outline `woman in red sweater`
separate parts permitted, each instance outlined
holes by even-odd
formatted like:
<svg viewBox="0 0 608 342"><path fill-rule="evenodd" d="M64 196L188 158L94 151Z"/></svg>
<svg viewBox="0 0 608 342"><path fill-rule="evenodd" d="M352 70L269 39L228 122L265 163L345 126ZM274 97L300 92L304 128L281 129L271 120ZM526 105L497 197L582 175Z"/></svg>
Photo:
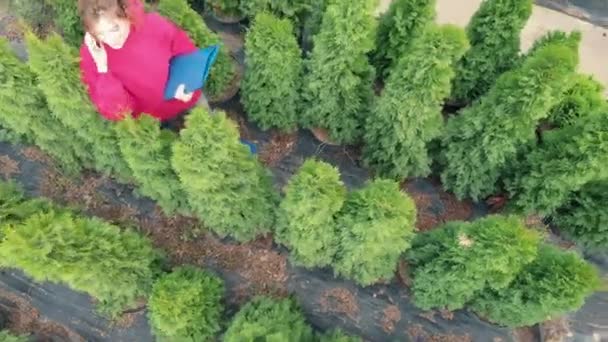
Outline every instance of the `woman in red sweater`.
<svg viewBox="0 0 608 342"><path fill-rule="evenodd" d="M174 56L195 51L197 47L184 31L168 20L155 13L146 13L141 0L78 0L80 14L87 32L80 50L82 76L92 101L103 116L110 120L119 120L129 113L135 117L143 113L150 114L165 123L194 106L202 95L201 91L185 94L183 86L179 87L173 100L164 100L164 89L168 78L169 62Z"/></svg>

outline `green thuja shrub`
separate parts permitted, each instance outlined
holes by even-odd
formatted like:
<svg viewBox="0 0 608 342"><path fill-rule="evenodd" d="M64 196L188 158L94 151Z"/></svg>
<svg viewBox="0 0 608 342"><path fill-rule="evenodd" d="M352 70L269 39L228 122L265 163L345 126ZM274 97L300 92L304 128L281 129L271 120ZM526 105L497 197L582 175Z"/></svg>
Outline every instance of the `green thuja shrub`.
<svg viewBox="0 0 608 342"><path fill-rule="evenodd" d="M485 0L475 14L467 27L467 32L471 47L457 66L457 74L453 84L452 99L461 102L470 103L484 94L492 87L501 74L511 69L517 64L520 46L520 34L532 12L532 0Z"/></svg>
<svg viewBox="0 0 608 342"><path fill-rule="evenodd" d="M302 115L302 123L307 127L319 127L328 129L331 139L339 143L355 143L362 134L363 119L367 113L373 97L372 83L374 78L374 71L368 60L367 55L373 48L376 23L373 14L375 0L336 0L329 4L323 18L323 23L319 33L314 37L314 47L308 62L308 72L305 82L303 92L305 103Z"/></svg>
<svg viewBox="0 0 608 342"><path fill-rule="evenodd" d="M275 237L277 241L286 245L291 249L291 258L295 263L308 267L331 265L338 247L339 233L336 228L335 216L341 209L346 196L346 189L340 178L339 171L334 167L321 161L307 160L290 180L285 190L285 196L280 205L275 233Z"/></svg>
<svg viewBox="0 0 608 342"><path fill-rule="evenodd" d="M550 215L556 209L566 203L570 194L579 190L586 184L595 180L608 178L608 122L608 110L602 108L595 114L591 114L573 126L547 132L543 135L543 144L529 153L516 174L507 183L507 187L513 199L512 204L516 209L528 213L537 213L543 215Z"/></svg>
<svg viewBox="0 0 608 342"><path fill-rule="evenodd" d="M416 217L416 208L412 199L407 195L399 190L399 186L396 182L378 179L367 184L364 188L350 193L337 220L337 224L340 235L340 243L334 268L336 273L351 279L364 286L370 285L382 278L389 279L393 277L399 257L409 248L414 234L414 228Z"/></svg>
<svg viewBox="0 0 608 342"><path fill-rule="evenodd" d="M206 5L210 7L213 11L219 15L222 15L238 17L242 15L241 4L242 0L207 0Z"/></svg>
<svg viewBox="0 0 608 342"><path fill-rule="evenodd" d="M176 211L183 213L189 213L186 197L180 182L171 165L171 151L172 143L177 140L176 134L168 130L161 130L159 123L154 117L143 115L136 119L128 117L121 121L115 126L119 141L119 145L124 158L129 166L142 194L155 200L166 213L170 214Z"/></svg>
<svg viewBox="0 0 608 342"><path fill-rule="evenodd" d="M568 201L558 209L552 217L553 223L563 232L578 243L591 249L604 250L608 249L608 211L605 209L608 202L608 180L589 182L581 190L571 194Z"/></svg>
<svg viewBox="0 0 608 342"><path fill-rule="evenodd" d="M422 35L426 27L434 21L436 14L436 0L394 0L391 4L387 12L384 13L380 19L376 39L376 47L372 54L372 60L378 74L384 78L388 77L390 71L396 68L400 70L397 66L398 62L411 51L410 47L414 39Z"/></svg>
<svg viewBox="0 0 608 342"><path fill-rule="evenodd" d="M481 294L473 303L472 308L482 316L496 323L512 327L529 326L578 310L584 304L585 298L591 295L598 287L600 283L597 270L575 253L561 250L557 247L549 245L541 245L536 260L525 267L511 283L508 287L498 290L488 290Z"/></svg>
<svg viewBox="0 0 608 342"><path fill-rule="evenodd" d="M212 116L203 108L198 107L186 118L186 128L182 130L179 140L173 145L172 165L179 177L192 209L207 226L221 236L229 235L241 241L252 239L258 234L267 232L273 227L277 197L272 186L270 174L239 140L239 135L236 125L222 112L215 112Z"/></svg>
<svg viewBox="0 0 608 342"><path fill-rule="evenodd" d="M522 146L536 142L535 132L538 122L549 115L550 109L559 102L561 96L566 89L578 62L578 52L570 47L557 43L545 46L529 57L522 66L501 76L491 90L472 106L463 110L460 115L449 118L442 141L443 148L441 157L445 167L441 175L444 186L455 193L458 198L470 197L476 200L483 198L493 193L499 180L513 162Z"/></svg>
<svg viewBox="0 0 608 342"><path fill-rule="evenodd" d="M36 77L25 63L20 61L12 50L10 45L6 39L0 38L0 113L1 111L0 122L3 127L34 143L56 160L64 170L75 173L82 167L80 157L84 157L85 151L82 146L78 146L78 141L73 140L73 134L55 117L49 111L43 94L37 87Z"/></svg>
<svg viewBox="0 0 608 342"><path fill-rule="evenodd" d="M45 33L53 24L55 15L53 9L46 1L20 0L9 0L9 10L21 19L37 33Z"/></svg>
<svg viewBox="0 0 608 342"><path fill-rule="evenodd" d="M154 284L148 305L150 322L155 335L160 339L166 341L211 341L220 329L221 316L223 311L222 299L224 292L223 280L207 272L191 266L178 267L171 273L160 277Z"/></svg>
<svg viewBox="0 0 608 342"><path fill-rule="evenodd" d="M472 222L450 222L439 228L419 235L414 240L412 247L408 253L408 259L413 268L413 283L414 303L424 310L446 307L450 310L460 309L486 289L502 290L514 279L524 266L535 259L540 238L536 232L527 229L519 218L513 217L491 216Z"/></svg>
<svg viewBox="0 0 608 342"><path fill-rule="evenodd" d="M79 218L68 212L50 212L33 215L20 224L6 225L2 228L4 232L4 238L0 244L0 258L5 266L19 268L37 281L47 281L64 283L75 290L88 293L98 301L102 312L115 316L123 310L133 306L139 297L147 296L151 288L159 255L148 240L131 231L125 231L97 219Z"/></svg>
<svg viewBox="0 0 608 342"><path fill-rule="evenodd" d="M84 37L84 31L78 11L78 1L72 0L30 0L28 1L45 2L50 5L54 12L55 22L66 42L72 46L77 47L82 44Z"/></svg>
<svg viewBox="0 0 608 342"><path fill-rule="evenodd" d="M577 74L574 79L569 90L562 96L561 101L551 110L548 120L557 127L563 127L572 125L581 118L584 117L602 107L606 106L606 99L604 93L604 86L596 80L593 76Z"/></svg>
<svg viewBox="0 0 608 342"><path fill-rule="evenodd" d="M160 0L157 7L158 12L171 20L187 32L189 36L199 48L205 48L214 45L220 45L220 51L210 73L208 81L205 86L205 92L211 99L221 95L228 90L236 74L236 67L227 49L223 44L221 38L207 27L201 16L188 4L187 0Z"/></svg>
<svg viewBox="0 0 608 342"><path fill-rule="evenodd" d="M76 51L70 47L56 34L51 35L44 41L39 39L30 33L26 36L26 40L29 54L29 65L36 75L39 82L39 88L45 95L51 112L67 129L60 133L66 135L65 139L72 139L72 144L80 147L89 154L87 162L91 162L97 170L110 174L114 174L124 179L129 179L130 173L127 164L122 158L115 133L109 121L105 120L97 112L90 100L81 79Z"/></svg>
<svg viewBox="0 0 608 342"><path fill-rule="evenodd" d="M582 38L581 32L577 31L573 31L568 33L563 31L555 30L554 31L550 31L536 40L534 42L531 48L519 58L519 64L523 63L528 57L536 53L540 49L548 45L561 44L565 44L578 51Z"/></svg>
<svg viewBox="0 0 608 342"><path fill-rule="evenodd" d="M432 27L411 43L408 53L403 56L389 77L385 88L366 121L364 138L365 142L363 153L365 162L383 176L398 179L410 176L428 176L431 162L428 151L428 144L441 134L444 120L442 113L444 99L449 95L451 80L454 75L453 65L467 49L468 45L463 30L454 26Z"/></svg>
<svg viewBox="0 0 608 342"><path fill-rule="evenodd" d="M25 342L29 341L28 337L27 336L19 335L14 335L9 332L10 331L5 330L4 331L0 331L0 342Z"/></svg>
<svg viewBox="0 0 608 342"><path fill-rule="evenodd" d="M339 330L334 330L321 334L317 337L317 341L322 342L361 342L362 340L361 338L347 335L341 331Z"/></svg>
<svg viewBox="0 0 608 342"><path fill-rule="evenodd" d="M304 317L300 310L299 306L291 299L283 299L277 300L265 297L257 297L243 307L236 315L225 333L223 340L225 342L258 341L274 341L309 342L313 340L313 332L306 322Z"/></svg>
<svg viewBox="0 0 608 342"><path fill-rule="evenodd" d="M16 223L16 224L20 223L34 214L51 210L53 207L49 201L45 199L26 199L22 189L13 182L0 182L0 222L3 224ZM0 238L2 233L0 229Z"/></svg>
<svg viewBox="0 0 608 342"><path fill-rule="evenodd" d="M301 86L302 66L301 52L293 34L293 27L289 19L279 19L271 14L261 13L256 16L253 24L246 36L245 46L246 54L246 70L242 87L241 100L250 118L259 125L262 129L277 128L284 131L294 131L297 127L297 117Z"/></svg>

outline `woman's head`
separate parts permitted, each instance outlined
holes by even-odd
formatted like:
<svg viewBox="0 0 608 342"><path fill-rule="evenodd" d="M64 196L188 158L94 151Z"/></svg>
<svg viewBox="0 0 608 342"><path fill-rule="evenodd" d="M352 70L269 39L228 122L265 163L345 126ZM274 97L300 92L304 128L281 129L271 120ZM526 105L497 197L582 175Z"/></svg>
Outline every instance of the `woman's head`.
<svg viewBox="0 0 608 342"><path fill-rule="evenodd" d="M129 36L132 18L128 6L130 1L126 0L78 0L79 12L86 30L95 38L100 41L115 49L121 48L124 44Z"/></svg>

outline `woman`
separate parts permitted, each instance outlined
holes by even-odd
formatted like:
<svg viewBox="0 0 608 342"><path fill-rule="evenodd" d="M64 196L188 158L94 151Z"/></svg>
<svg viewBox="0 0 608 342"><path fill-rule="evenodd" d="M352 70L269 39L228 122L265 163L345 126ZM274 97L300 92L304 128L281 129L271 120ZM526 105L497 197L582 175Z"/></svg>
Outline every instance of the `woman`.
<svg viewBox="0 0 608 342"><path fill-rule="evenodd" d="M195 51L197 48L187 34L170 21L155 13L145 13L141 0L78 0L79 12L86 30L85 38L80 50L82 75L92 101L103 116L110 120L119 120L129 113L136 117L142 113L147 113L157 118L162 122L167 122L195 105L202 95L200 90L193 93L185 93L183 85L178 88L174 99L168 101L164 99L164 89L168 78L169 62L174 56Z"/></svg>

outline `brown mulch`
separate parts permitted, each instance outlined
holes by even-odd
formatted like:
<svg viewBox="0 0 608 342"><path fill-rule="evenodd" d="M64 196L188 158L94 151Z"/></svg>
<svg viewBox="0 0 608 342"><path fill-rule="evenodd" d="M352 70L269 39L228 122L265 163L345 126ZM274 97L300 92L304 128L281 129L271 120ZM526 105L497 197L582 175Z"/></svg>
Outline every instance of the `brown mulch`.
<svg viewBox="0 0 608 342"><path fill-rule="evenodd" d="M412 280L409 273L409 266L407 262L403 259L401 259L398 264L397 271L397 278L400 283L404 286L408 288L411 287L412 281Z"/></svg>
<svg viewBox="0 0 608 342"><path fill-rule="evenodd" d="M42 341L51 340L52 337L60 337L64 340L69 341L85 341L82 337L69 329L56 323L49 321L40 315L40 313L26 300L16 295L12 294L0 289L0 310L9 314L9 320L7 328L14 334L23 335L35 334L43 338Z"/></svg>
<svg viewBox="0 0 608 342"><path fill-rule="evenodd" d="M451 311L447 309L441 309L440 311L439 309L440 316L445 320L452 321L454 317L454 313Z"/></svg>
<svg viewBox="0 0 608 342"><path fill-rule="evenodd" d="M438 199L444 209L438 214L432 211L434 194L429 193L423 193L416 190L413 183L408 181L402 184L402 189L408 193L416 203L417 211L417 218L416 227L418 231L427 231L435 228L446 222L457 220L466 220L470 218L473 212L473 203L469 201L459 201L454 195L443 190L441 183L435 179L430 180L435 188L434 193L438 195Z"/></svg>
<svg viewBox="0 0 608 342"><path fill-rule="evenodd" d="M53 165L54 163L51 157L38 148L33 146L29 146L22 149L21 149L20 153L27 159L31 161L34 161L39 162L46 165Z"/></svg>
<svg viewBox="0 0 608 342"><path fill-rule="evenodd" d="M358 302L354 294L345 288L333 288L328 290L327 290L321 295L319 303L322 312L329 312L343 314L354 321L359 321L359 307Z"/></svg>
<svg viewBox="0 0 608 342"><path fill-rule="evenodd" d="M19 24L18 19L14 16L10 16L0 17L0 35L6 38L10 41L21 41L23 38L23 31Z"/></svg>
<svg viewBox="0 0 608 342"><path fill-rule="evenodd" d="M13 175L17 174L20 170L19 167L19 163L11 158L7 155L4 155L0 156L0 175L2 175L5 180L7 180L11 179Z"/></svg>
<svg viewBox="0 0 608 342"><path fill-rule="evenodd" d="M382 325L384 331L388 333L393 333L395 330L395 324L401 320L401 313L398 307L394 305L388 305L383 311L383 317L381 321Z"/></svg>
<svg viewBox="0 0 608 342"><path fill-rule="evenodd" d="M425 331L422 326L418 324L414 324L407 329L407 333L412 341L416 342L420 341L421 342L473 342L472 338L467 334L463 335L459 335L443 334L432 335Z"/></svg>
<svg viewBox="0 0 608 342"><path fill-rule="evenodd" d="M269 167L275 166L290 153L293 151L298 139L297 133L285 134L274 132L271 137L270 141L264 145L262 147L259 154L259 158L263 164Z"/></svg>
<svg viewBox="0 0 608 342"><path fill-rule="evenodd" d="M561 342L566 340L573 335L570 329L568 320L564 317L558 318L544 322L539 325L541 338L542 342Z"/></svg>

